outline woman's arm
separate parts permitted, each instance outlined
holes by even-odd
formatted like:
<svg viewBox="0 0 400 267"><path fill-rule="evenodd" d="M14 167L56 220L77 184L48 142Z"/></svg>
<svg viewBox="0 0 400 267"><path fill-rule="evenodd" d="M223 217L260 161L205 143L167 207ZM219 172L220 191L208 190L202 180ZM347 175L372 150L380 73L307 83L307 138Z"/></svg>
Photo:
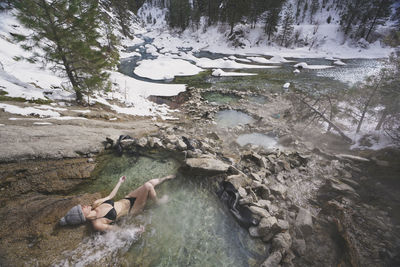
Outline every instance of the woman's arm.
<svg viewBox="0 0 400 267"><path fill-rule="evenodd" d="M115 187L114 188L111 192L107 197L96 200L93 204L93 208L95 208L104 202L110 199L114 198L120 187L122 183L126 180L126 176L122 176L119 180Z"/></svg>
<svg viewBox="0 0 400 267"><path fill-rule="evenodd" d="M118 226L114 225L110 225L106 223L102 222L100 221L102 220L97 220L93 221L93 226L96 231L99 231L104 232L110 230L114 230L118 229Z"/></svg>

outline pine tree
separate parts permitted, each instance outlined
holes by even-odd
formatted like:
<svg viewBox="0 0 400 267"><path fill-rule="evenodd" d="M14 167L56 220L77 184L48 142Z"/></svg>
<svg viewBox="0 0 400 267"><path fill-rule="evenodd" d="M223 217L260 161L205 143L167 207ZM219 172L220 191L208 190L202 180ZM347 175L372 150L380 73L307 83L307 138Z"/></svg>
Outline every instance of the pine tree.
<svg viewBox="0 0 400 267"><path fill-rule="evenodd" d="M223 0L222 11L224 20L229 23L230 29L230 36L233 32L234 26L241 20L243 16L247 16L249 8L248 4L250 3L245 0Z"/></svg>
<svg viewBox="0 0 400 267"><path fill-rule="evenodd" d="M371 34L376 28L379 25L383 25L388 17L390 16L391 10L392 0L374 0L373 3L371 12L372 16L369 22L367 34L366 34L365 38L368 42L368 40Z"/></svg>
<svg viewBox="0 0 400 267"><path fill-rule="evenodd" d="M77 0L16 0L15 5L18 10L18 18L24 26L34 31L27 37L23 47L34 52L33 48L40 49L45 53L34 53L32 60L42 60L46 62L52 62L56 70L62 70L66 75L76 93L77 100L81 101L84 93L89 94L91 90L102 88L108 79L108 75L104 70L116 64L116 58L111 56L106 47L101 46L98 41L100 37L99 31L100 23L100 19L98 5L98 1L92 0L81 1Z"/></svg>
<svg viewBox="0 0 400 267"><path fill-rule="evenodd" d="M170 27L175 28L179 28L184 31L189 24L190 20L191 8L188 0L170 0L169 6L168 11L169 9L169 14L168 18Z"/></svg>
<svg viewBox="0 0 400 267"><path fill-rule="evenodd" d="M220 20L220 11L219 7L221 6L222 2L222 0L206 0L206 15L208 18L208 25L212 25L216 23Z"/></svg>
<svg viewBox="0 0 400 267"><path fill-rule="evenodd" d="M132 21L130 13L130 8L129 4L127 0L110 0L111 7L116 15L116 17L120 26L120 30L121 32L125 37L132 38L131 27L131 21Z"/></svg>
<svg viewBox="0 0 400 267"><path fill-rule="evenodd" d="M280 20L280 10L276 8L275 9L271 9L268 13L265 20L265 32L267 35L269 40L271 39L271 35L272 37L276 31L277 32L279 20Z"/></svg>
<svg viewBox="0 0 400 267"><path fill-rule="evenodd" d="M292 40L292 36L294 31L294 20L290 6L285 11L281 27L281 30L278 38L280 42L280 45L283 46L288 47L290 44Z"/></svg>
<svg viewBox="0 0 400 267"><path fill-rule="evenodd" d="M313 23L313 18L316 12L318 11L319 7L319 0L312 0L310 11L310 23Z"/></svg>

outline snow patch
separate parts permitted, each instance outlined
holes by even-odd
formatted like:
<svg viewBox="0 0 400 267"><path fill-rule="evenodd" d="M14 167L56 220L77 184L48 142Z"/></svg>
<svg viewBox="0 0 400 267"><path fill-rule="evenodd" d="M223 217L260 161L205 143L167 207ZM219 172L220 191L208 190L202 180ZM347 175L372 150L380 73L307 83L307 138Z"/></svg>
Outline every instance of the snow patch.
<svg viewBox="0 0 400 267"><path fill-rule="evenodd" d="M37 108L29 107L21 107L13 105L8 104L0 103L0 108L4 109L4 111L9 113L16 114L24 116L30 116L49 117L60 117L60 114L57 112L49 110L42 110Z"/></svg>
<svg viewBox="0 0 400 267"><path fill-rule="evenodd" d="M204 70L186 61L179 59L172 59L165 56L161 56L156 59L152 60L145 60L141 61L134 71L135 74L139 76L149 78L155 80L163 80L172 79L176 76L191 75L195 75Z"/></svg>
<svg viewBox="0 0 400 267"><path fill-rule="evenodd" d="M248 73L232 72L226 72L220 69L215 69L214 71L213 69L212 75L216 77L220 77L233 76L251 76L256 75L258 74L252 73Z"/></svg>

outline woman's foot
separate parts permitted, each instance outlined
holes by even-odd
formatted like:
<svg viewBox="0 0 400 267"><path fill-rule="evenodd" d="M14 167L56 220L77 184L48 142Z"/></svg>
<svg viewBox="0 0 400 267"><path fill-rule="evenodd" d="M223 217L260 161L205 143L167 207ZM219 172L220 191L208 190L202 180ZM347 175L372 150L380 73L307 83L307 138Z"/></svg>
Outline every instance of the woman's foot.
<svg viewBox="0 0 400 267"><path fill-rule="evenodd" d="M164 195L159 199L157 200L157 204L165 204L167 203L169 199L168 195Z"/></svg>
<svg viewBox="0 0 400 267"><path fill-rule="evenodd" d="M176 175L167 175L169 176L165 176L164 179L167 180L176 178Z"/></svg>

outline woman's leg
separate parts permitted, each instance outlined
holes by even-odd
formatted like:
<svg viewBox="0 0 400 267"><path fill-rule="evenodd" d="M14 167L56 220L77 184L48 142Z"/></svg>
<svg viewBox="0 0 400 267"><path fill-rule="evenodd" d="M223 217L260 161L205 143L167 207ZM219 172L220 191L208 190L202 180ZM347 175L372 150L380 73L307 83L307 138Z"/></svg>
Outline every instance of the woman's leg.
<svg viewBox="0 0 400 267"><path fill-rule="evenodd" d="M171 175L161 178L159 178L150 180L143 185L138 188L127 195L126 197L135 197L136 199L132 208L131 213L135 215L141 212L145 206L146 203L148 198L149 198L155 202L159 202L154 187L163 182L166 180L170 179L175 178L175 175Z"/></svg>

